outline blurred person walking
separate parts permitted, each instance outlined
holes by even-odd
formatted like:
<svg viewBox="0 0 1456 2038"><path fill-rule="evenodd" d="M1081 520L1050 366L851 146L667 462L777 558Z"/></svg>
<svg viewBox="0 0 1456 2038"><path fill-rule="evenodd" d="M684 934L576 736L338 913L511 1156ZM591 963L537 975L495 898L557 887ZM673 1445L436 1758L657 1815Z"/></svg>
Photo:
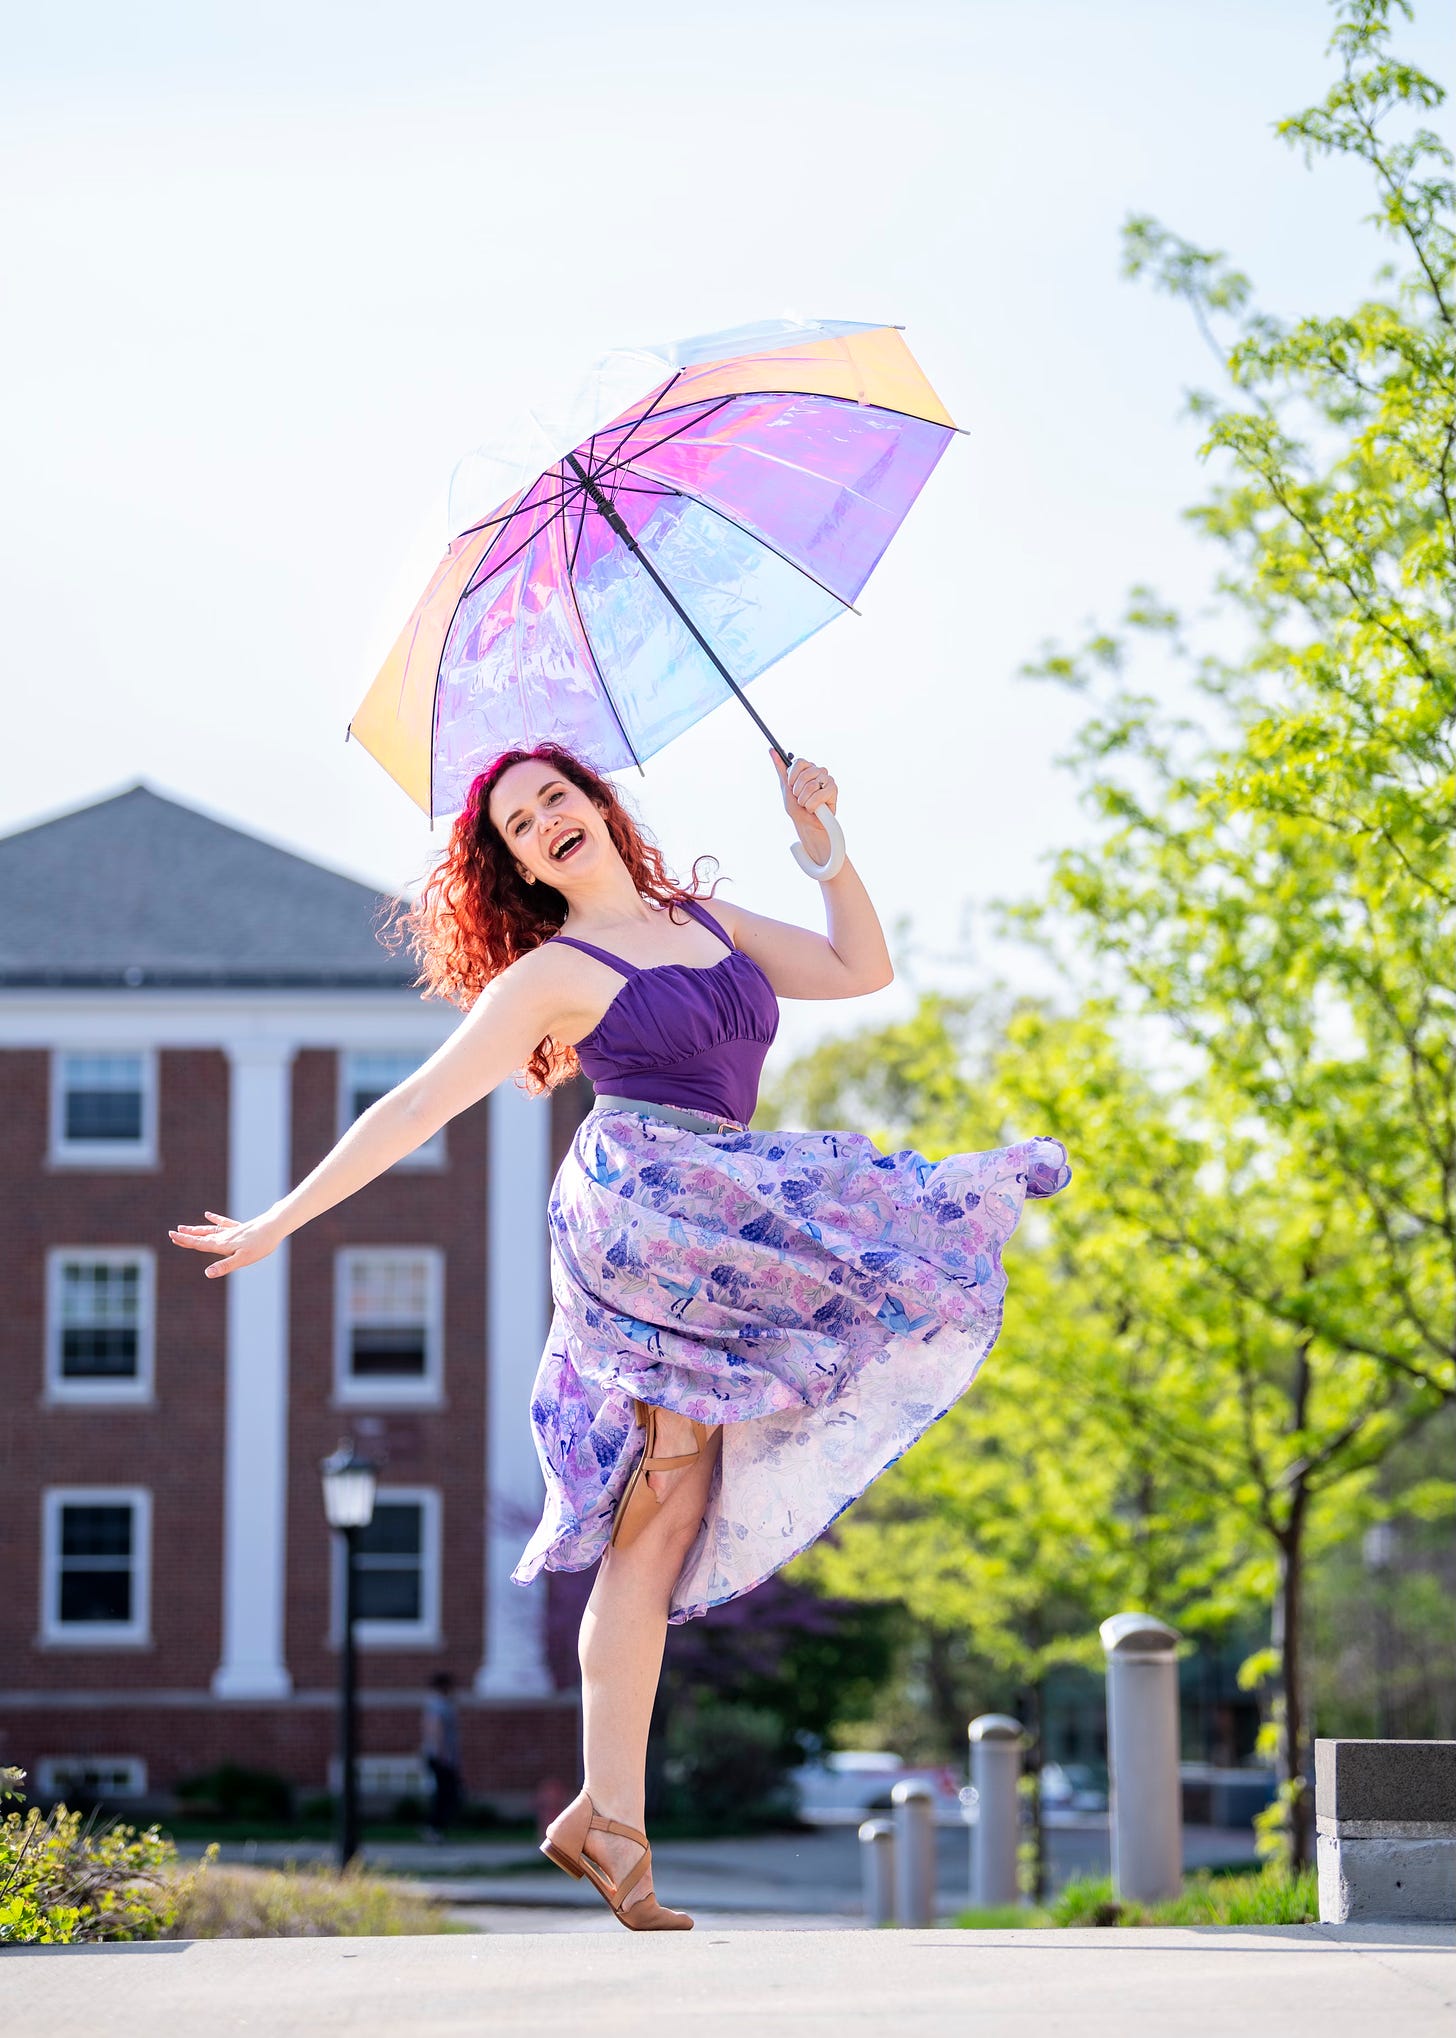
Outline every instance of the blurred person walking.
<svg viewBox="0 0 1456 2038"><path fill-rule="evenodd" d="M431 1800L427 1835L433 1841L444 1840L458 1815L463 1796L458 1710L453 1697L454 1681L449 1672L440 1671L430 1679L430 1691L423 1704L421 1719L421 1752L431 1778Z"/></svg>

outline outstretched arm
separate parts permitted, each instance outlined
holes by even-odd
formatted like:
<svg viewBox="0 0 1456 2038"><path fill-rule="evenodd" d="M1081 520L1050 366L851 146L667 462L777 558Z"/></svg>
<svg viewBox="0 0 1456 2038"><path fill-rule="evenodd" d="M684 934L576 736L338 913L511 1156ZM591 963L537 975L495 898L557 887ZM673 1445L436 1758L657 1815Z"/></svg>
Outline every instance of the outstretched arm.
<svg viewBox="0 0 1456 2038"><path fill-rule="evenodd" d="M207 1211L207 1224L179 1226L168 1234L176 1245L219 1256L205 1271L210 1276L226 1274L265 1258L292 1232L368 1184L520 1068L544 1037L571 1025L571 963L561 951L535 951L507 969L487 987L457 1030L417 1072L362 1113L314 1170L272 1209L244 1222Z"/></svg>
<svg viewBox="0 0 1456 2038"><path fill-rule="evenodd" d="M830 1000L862 995L889 985L894 972L878 916L863 883L848 860L834 878L821 882L828 930L822 935L714 899L712 908L737 946L762 967L779 997L807 1000ZM806 849L819 862L827 856L828 838L813 813L821 803L837 810L838 786L822 767L800 757L787 773L776 752L771 752L787 810Z"/></svg>

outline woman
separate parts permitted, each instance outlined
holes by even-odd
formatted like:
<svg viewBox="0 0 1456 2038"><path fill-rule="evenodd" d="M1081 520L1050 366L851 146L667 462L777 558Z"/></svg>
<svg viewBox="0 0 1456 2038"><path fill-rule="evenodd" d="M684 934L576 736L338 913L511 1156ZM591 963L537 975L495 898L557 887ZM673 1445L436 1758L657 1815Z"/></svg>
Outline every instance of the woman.
<svg viewBox="0 0 1456 2038"><path fill-rule="evenodd" d="M1005 1281L999 1255L1028 1196L1050 1196L1068 1180L1064 1148L1048 1139L932 1164L911 1151L885 1156L860 1134L748 1132L762 1064L777 1027L778 998L845 999L887 986L893 973L874 906L850 863L825 884L825 936L760 916L675 883L604 778L562 749L507 752L476 780L441 860L407 919L427 989L470 1008L453 1037L411 1078L364 1113L313 1173L272 1209L243 1223L216 1214L170 1233L176 1244L218 1256L205 1272L224 1276L262 1259L295 1229L364 1186L519 1069L536 1092L582 1068L598 1092L550 1195L554 1318L530 1410L547 1489L544 1516L515 1576L601 1564L581 1626L585 1788L548 1830L543 1851L570 1874L587 1876L630 1930L690 1929L692 1920L657 1903L642 1820L647 1733L668 1625L751 1588L809 1543L966 1388L998 1332ZM828 841L814 809L838 806L834 779L802 758L789 773L775 755L785 806L808 853L825 861Z"/></svg>

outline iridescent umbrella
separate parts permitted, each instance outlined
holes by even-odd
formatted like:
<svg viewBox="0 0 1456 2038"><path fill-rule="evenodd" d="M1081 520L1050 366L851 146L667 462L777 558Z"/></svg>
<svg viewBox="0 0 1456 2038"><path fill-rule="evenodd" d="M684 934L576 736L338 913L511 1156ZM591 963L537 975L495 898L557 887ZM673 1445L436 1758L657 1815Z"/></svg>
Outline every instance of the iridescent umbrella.
<svg viewBox="0 0 1456 2038"><path fill-rule="evenodd" d="M452 487L452 541L349 729L431 818L457 810L474 776L503 750L552 740L608 770L641 763L734 694L787 765L792 762L743 690L765 670L853 603L956 430L896 328L849 322L777 322L608 357L585 388L585 412L555 428L536 419L517 445L463 462Z"/></svg>

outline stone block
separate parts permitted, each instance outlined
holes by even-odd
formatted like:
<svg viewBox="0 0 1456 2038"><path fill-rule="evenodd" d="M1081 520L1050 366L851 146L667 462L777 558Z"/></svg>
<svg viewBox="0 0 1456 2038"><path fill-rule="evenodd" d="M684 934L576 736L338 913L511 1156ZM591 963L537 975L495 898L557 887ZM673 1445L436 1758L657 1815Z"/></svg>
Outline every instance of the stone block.
<svg viewBox="0 0 1456 2038"><path fill-rule="evenodd" d="M1316 1740L1316 1805L1319 1818L1345 1822L1456 1823L1456 1741L1330 1740Z"/></svg>
<svg viewBox="0 0 1456 2038"><path fill-rule="evenodd" d="M1352 1838L1322 1832L1317 1833L1317 1850L1320 1918L1326 1923L1456 1922L1456 1836Z"/></svg>
<svg viewBox="0 0 1456 2038"><path fill-rule="evenodd" d="M1324 1741L1316 1742L1316 1808L1320 1914L1322 1922L1456 1922L1456 1742Z"/></svg>

